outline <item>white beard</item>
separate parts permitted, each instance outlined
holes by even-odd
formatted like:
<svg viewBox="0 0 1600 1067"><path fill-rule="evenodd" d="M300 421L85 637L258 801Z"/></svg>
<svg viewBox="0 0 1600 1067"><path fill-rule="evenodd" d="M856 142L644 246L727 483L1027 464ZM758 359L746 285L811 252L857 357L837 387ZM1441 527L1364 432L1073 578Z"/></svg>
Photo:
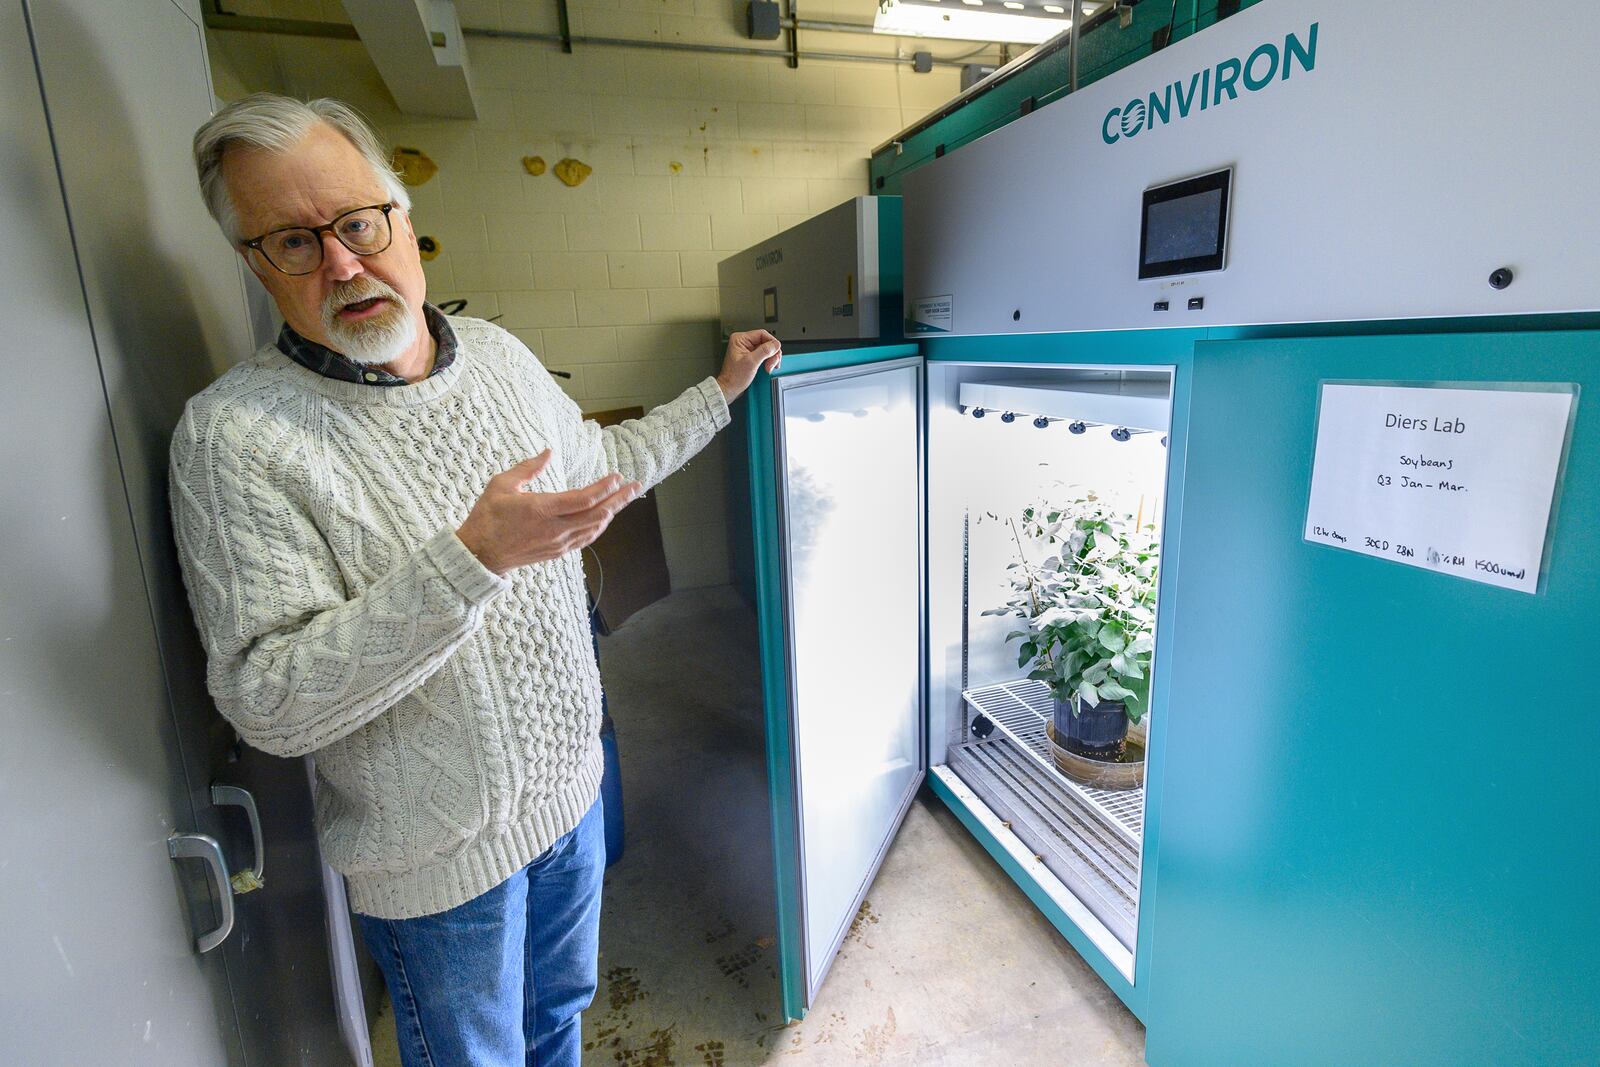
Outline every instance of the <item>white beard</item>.
<svg viewBox="0 0 1600 1067"><path fill-rule="evenodd" d="M333 348L357 364L378 365L390 363L402 356L417 340L417 322L404 298L391 287L369 276L351 281L330 294L323 307L324 324ZM348 304L380 295L390 301L389 307L379 316L354 322L344 322L337 317L338 311Z"/></svg>

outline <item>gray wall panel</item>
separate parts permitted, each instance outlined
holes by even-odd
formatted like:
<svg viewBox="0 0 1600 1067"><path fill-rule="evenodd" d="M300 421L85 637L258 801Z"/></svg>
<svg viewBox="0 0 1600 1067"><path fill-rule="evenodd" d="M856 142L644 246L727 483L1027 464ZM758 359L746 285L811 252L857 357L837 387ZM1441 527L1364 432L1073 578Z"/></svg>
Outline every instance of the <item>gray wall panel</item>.
<svg viewBox="0 0 1600 1067"><path fill-rule="evenodd" d="M0 717L0 896L5 964L0 970L0 1047L9 1063L36 1065L105 1063L206 1067L242 1060L222 959L193 953L193 933L215 924L212 893L196 864L173 865L166 852L167 834L194 826L140 562L75 262L22 6L0 4L0 212L8 255L0 258L0 281L13 313L1 356L7 387L0 394Z"/></svg>
<svg viewBox="0 0 1600 1067"><path fill-rule="evenodd" d="M320 866L304 765L242 748L206 693L203 656L183 586L170 529L166 472L170 435L188 398L254 348L237 257L205 212L196 185L190 151L192 132L210 115L213 101L202 32L188 13L170 0L139 0L110 7L96 0L32 0L42 82L145 578L153 606L186 780L199 828L221 840L233 870L251 864L251 832L239 808L212 808L208 789L213 782L242 786L256 794L267 850L265 889L236 898L236 932L217 951L227 960L244 1047L252 1064L349 1063L335 1020Z"/></svg>

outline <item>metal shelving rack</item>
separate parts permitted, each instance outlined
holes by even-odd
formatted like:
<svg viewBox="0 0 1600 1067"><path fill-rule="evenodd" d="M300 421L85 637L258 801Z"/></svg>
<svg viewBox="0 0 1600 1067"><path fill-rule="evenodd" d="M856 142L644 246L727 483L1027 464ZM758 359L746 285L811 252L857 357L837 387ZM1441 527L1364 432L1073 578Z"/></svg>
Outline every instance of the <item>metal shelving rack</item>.
<svg viewBox="0 0 1600 1067"><path fill-rule="evenodd" d="M1024 679L965 690L962 697L974 711L984 716L1048 773L1088 802L1087 807L1111 830L1116 832L1137 849L1143 837L1144 788L1112 791L1086 787L1066 777L1054 765L1045 725L1051 720L1053 705L1048 686L1042 681Z"/></svg>

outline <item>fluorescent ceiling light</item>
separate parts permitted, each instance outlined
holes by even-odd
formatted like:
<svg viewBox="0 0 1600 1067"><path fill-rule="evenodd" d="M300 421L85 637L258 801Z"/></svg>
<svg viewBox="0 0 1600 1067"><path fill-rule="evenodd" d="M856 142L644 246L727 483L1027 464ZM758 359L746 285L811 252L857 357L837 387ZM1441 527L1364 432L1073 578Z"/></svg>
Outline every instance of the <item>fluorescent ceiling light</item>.
<svg viewBox="0 0 1600 1067"><path fill-rule="evenodd" d="M1068 29L1072 20L1059 5L1042 6L1037 0L1003 0L1004 11L996 4L985 5L984 0L963 0L964 6L955 7L932 0L882 0L874 22L874 32L892 35L1027 44L1039 44Z"/></svg>

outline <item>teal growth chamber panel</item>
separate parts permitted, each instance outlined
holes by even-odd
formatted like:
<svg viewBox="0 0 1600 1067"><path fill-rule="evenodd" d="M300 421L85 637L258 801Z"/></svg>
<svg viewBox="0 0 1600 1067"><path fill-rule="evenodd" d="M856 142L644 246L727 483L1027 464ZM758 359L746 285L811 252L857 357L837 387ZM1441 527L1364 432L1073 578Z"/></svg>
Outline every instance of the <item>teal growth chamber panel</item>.
<svg viewBox="0 0 1600 1067"><path fill-rule="evenodd" d="M1157 1067L1254 1064L1571 1065L1600 1063L1600 782L1591 765L1600 748L1600 694L1591 660L1600 639L1600 442L1591 409L1600 378L1600 335L1576 331L1200 342L1193 363L1184 508L1178 539L1184 567L1174 599L1157 892L1147 902L1154 931L1148 1006L1148 1062ZM1581 390L1541 593L1527 595L1304 540L1321 382L1346 381L1575 383Z"/></svg>

